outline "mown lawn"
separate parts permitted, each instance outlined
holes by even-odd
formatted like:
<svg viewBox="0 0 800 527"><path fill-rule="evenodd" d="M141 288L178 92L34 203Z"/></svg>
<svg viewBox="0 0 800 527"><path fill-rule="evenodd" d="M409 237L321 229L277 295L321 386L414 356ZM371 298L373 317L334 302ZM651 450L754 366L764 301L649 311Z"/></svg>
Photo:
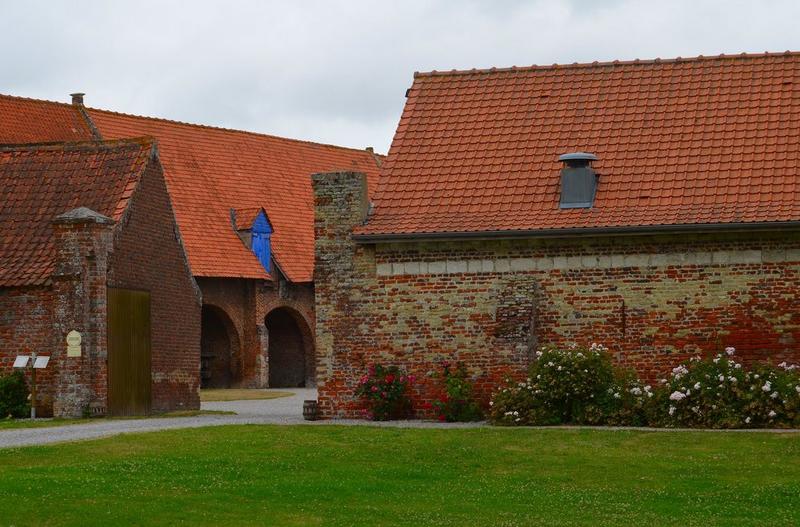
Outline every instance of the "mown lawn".
<svg viewBox="0 0 800 527"><path fill-rule="evenodd" d="M800 435L755 433L658 433L623 431L499 429L419 430L324 426L249 426L207 428L121 436L98 441L0 451L0 524L7 525L415 525L590 525L673 525L677 526L800 525Z"/></svg>

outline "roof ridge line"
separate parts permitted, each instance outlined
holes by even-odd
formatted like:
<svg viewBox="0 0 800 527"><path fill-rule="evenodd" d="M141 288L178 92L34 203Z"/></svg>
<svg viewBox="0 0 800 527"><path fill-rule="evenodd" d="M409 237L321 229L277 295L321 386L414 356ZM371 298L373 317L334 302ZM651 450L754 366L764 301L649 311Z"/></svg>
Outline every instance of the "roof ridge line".
<svg viewBox="0 0 800 527"><path fill-rule="evenodd" d="M75 108L71 103L49 100L50 99L41 99L29 97L0 93L0 98L4 98L13 99L32 102L42 102L55 105L63 106L69 108Z"/></svg>
<svg viewBox="0 0 800 527"><path fill-rule="evenodd" d="M643 59L583 62L584 63L575 62L568 64L555 63L548 65L515 66L507 67L475 68L467 70L433 70L425 72L414 71L414 78L496 73L507 72L523 72L543 70L568 69L630 65L647 65L669 63L694 62L720 60L749 59L772 57L800 56L800 51L787 50L782 52L749 53L743 52L739 54L699 55L691 57L686 57Z"/></svg>
<svg viewBox="0 0 800 527"><path fill-rule="evenodd" d="M89 111L96 111L125 117L129 117L145 119L206 129L238 133L288 141L343 150L348 150L356 152L370 153L367 146L362 149L307 140L286 137L273 134L224 127L183 121L172 119L121 112L99 108L85 107ZM384 154L376 154L372 152L373 155L377 155L384 156Z"/></svg>
<svg viewBox="0 0 800 527"><path fill-rule="evenodd" d="M92 147L99 149L109 149L118 146L128 145L152 148L153 145L157 143L157 139L152 136L138 136L138 137L103 140L65 141L26 143L0 144L0 152L10 151L31 150L55 150L71 148Z"/></svg>

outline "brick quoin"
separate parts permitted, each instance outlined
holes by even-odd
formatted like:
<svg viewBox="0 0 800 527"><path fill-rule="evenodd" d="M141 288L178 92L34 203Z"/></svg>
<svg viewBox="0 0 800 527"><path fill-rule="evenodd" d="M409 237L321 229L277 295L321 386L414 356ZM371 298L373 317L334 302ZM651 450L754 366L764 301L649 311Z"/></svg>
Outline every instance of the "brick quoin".
<svg viewBox="0 0 800 527"><path fill-rule="evenodd" d="M352 393L370 363L395 364L418 376L412 395L418 415L431 416L426 407L437 394L436 383L427 376L445 361L465 361L483 403L506 376L522 378L537 346L601 343L609 347L619 365L633 367L642 378L653 382L678 363L696 354L712 354L733 345L742 361L800 362L800 300L796 295L800 281L800 233L794 231L610 237L431 242L355 243L349 234L366 217L364 177L356 173L315 174L316 286L319 401L325 417L358 417L360 408Z"/></svg>

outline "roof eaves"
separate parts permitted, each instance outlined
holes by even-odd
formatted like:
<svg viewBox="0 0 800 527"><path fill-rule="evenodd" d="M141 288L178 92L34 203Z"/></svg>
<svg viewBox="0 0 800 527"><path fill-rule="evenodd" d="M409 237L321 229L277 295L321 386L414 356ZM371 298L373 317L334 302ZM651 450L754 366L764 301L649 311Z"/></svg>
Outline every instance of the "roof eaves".
<svg viewBox="0 0 800 527"><path fill-rule="evenodd" d="M639 235L692 232L697 233L785 230L800 230L800 221L717 223L707 224L672 224L633 226L562 228L519 230L476 231L454 232L377 233L353 234L352 239L358 243L401 242L479 240L500 239L539 238L570 237L583 237L603 235Z"/></svg>

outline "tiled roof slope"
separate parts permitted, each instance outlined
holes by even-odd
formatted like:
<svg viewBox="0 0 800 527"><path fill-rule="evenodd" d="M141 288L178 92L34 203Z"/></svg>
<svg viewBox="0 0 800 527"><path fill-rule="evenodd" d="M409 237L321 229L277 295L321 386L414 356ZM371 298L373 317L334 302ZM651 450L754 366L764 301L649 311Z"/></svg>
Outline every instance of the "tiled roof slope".
<svg viewBox="0 0 800 527"><path fill-rule="evenodd" d="M374 198L374 213L357 234L376 237L386 234L454 233L484 231L518 231L580 228L800 221L800 53L788 53L587 64L491 70L416 74ZM559 210L560 170L558 155L577 151L591 152L599 156L594 165L600 176L594 208Z"/></svg>
<svg viewBox="0 0 800 527"><path fill-rule="evenodd" d="M77 107L60 103L4 95L0 95L0 144L10 144L77 141L90 141L94 139L87 123Z"/></svg>
<svg viewBox="0 0 800 527"><path fill-rule="evenodd" d="M138 139L124 141L7 146L0 148L0 287L45 284L52 273L55 253L52 241L53 232L51 222L55 217L78 207L85 207L117 221L121 217L146 165L153 146L153 139Z"/></svg>
<svg viewBox="0 0 800 527"><path fill-rule="evenodd" d="M275 259L290 281L309 282L313 280L314 253L313 200L310 175L315 172L346 170L365 172L371 185L376 185L378 166L372 152L344 148L265 135L110 112L101 110L87 109L103 137L116 138L140 135L153 135L158 139L160 158L194 276L264 278L268 275L253 253L244 246L232 227L229 209L264 208L274 231L271 237Z"/></svg>

